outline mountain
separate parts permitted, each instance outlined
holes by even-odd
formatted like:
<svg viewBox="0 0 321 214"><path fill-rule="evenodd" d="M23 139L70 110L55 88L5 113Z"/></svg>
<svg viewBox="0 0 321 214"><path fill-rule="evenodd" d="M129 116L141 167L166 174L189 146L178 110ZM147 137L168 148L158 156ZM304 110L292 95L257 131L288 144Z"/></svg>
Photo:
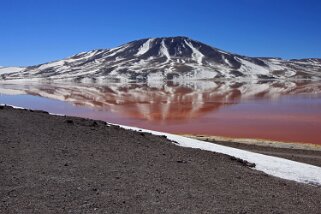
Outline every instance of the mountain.
<svg viewBox="0 0 321 214"><path fill-rule="evenodd" d="M130 81L140 81L169 80L180 81L187 80L236 78L241 79L321 79L321 59L304 59L284 60L280 58L256 57L250 57L233 54L185 37L165 37L163 38L157 38L143 39L131 42L113 49L100 49L87 52L83 52L65 59L39 65L27 67L23 70L19 72L2 74L1 79L46 79L53 80L70 79L85 82L94 82L107 80Z"/></svg>

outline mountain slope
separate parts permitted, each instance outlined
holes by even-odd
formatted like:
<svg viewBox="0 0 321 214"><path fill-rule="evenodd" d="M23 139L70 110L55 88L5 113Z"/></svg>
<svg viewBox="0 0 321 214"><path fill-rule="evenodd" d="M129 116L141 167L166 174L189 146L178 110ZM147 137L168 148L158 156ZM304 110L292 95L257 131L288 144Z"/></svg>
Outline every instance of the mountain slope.
<svg viewBox="0 0 321 214"><path fill-rule="evenodd" d="M3 74L11 73L15 72L19 72L25 69L26 68L20 67L4 67L0 66L0 75Z"/></svg>
<svg viewBox="0 0 321 214"><path fill-rule="evenodd" d="M164 38L144 39L131 42L113 49L100 49L87 52L83 52L65 59L53 62L28 67L20 72L2 75L3 79L39 78L56 79L72 79L84 81L97 81L114 79L127 81L132 80L146 81L155 80L188 80L222 78L248 78L252 79L263 78L275 78L316 79L321 78L321 59L284 60L279 58L262 58L248 57L230 53L217 49L197 41L184 37L168 37Z"/></svg>

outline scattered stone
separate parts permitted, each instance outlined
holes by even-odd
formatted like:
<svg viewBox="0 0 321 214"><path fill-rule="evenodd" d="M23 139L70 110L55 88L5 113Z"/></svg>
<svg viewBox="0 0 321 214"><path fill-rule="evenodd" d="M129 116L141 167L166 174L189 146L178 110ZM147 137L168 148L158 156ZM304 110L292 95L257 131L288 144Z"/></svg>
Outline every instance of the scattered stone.
<svg viewBox="0 0 321 214"><path fill-rule="evenodd" d="M31 112L37 113L50 114L46 111L40 110L27 110Z"/></svg>
<svg viewBox="0 0 321 214"><path fill-rule="evenodd" d="M175 144L180 144L176 141L170 141Z"/></svg>
<svg viewBox="0 0 321 214"><path fill-rule="evenodd" d="M64 123L70 124L74 124L74 121L70 119L68 119L64 121L66 122Z"/></svg>
<svg viewBox="0 0 321 214"><path fill-rule="evenodd" d="M116 130L120 129L120 126L116 125L114 125L114 127Z"/></svg>
<svg viewBox="0 0 321 214"><path fill-rule="evenodd" d="M95 121L93 121L91 125L91 126L95 126L94 127L98 126L98 123Z"/></svg>
<svg viewBox="0 0 321 214"><path fill-rule="evenodd" d="M240 163L244 166L252 168L253 168L257 165L255 163L251 163L247 161L240 158L235 158L237 157L232 156L230 159L234 161L236 161Z"/></svg>

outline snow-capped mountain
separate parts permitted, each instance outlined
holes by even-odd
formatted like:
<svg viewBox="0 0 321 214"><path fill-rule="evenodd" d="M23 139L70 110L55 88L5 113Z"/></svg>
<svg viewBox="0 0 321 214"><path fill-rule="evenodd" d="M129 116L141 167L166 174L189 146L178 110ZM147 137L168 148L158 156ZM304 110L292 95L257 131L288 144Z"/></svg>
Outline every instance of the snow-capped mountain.
<svg viewBox="0 0 321 214"><path fill-rule="evenodd" d="M113 49L100 49L87 52L83 52L65 59L48 63L27 67L20 72L2 74L1 79L47 79L51 80L68 79L83 81L92 81L117 80L128 81L132 80L139 81L162 80L190 80L228 78L249 79L283 79L287 78L298 79L317 79L321 78L321 59L284 60L279 58L247 57L223 51L197 41L184 37L167 37L163 38L143 39L131 42Z"/></svg>

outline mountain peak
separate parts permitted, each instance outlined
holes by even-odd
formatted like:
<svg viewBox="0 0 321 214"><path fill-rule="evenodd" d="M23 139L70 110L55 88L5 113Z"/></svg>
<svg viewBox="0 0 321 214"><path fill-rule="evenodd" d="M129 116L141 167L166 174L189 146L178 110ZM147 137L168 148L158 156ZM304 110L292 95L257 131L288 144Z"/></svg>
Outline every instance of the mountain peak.
<svg viewBox="0 0 321 214"><path fill-rule="evenodd" d="M154 38L156 39L160 39L174 41L179 41L184 42L184 40L189 41L195 41L196 43L196 40L194 40L188 37L184 36L174 36L170 37L166 37Z"/></svg>
<svg viewBox="0 0 321 214"><path fill-rule="evenodd" d="M56 79L74 79L83 81L83 79L90 79L90 81L100 81L108 79L114 79L128 81L171 80L179 81L184 80L209 79L220 78L272 79L283 78L299 78L303 79L310 78L321 78L321 61L317 59L295 60L283 60L278 58L248 57L230 53L215 48L203 43L184 36L149 38L133 41L112 49L99 49L87 52L83 52L65 59L53 62L28 67L21 72L1 75L3 79L37 78Z"/></svg>
<svg viewBox="0 0 321 214"><path fill-rule="evenodd" d="M188 40L194 40L186 36L167 36L165 37L152 37L136 40L129 43L140 41L149 40L151 39L154 40L181 40L179 41Z"/></svg>

